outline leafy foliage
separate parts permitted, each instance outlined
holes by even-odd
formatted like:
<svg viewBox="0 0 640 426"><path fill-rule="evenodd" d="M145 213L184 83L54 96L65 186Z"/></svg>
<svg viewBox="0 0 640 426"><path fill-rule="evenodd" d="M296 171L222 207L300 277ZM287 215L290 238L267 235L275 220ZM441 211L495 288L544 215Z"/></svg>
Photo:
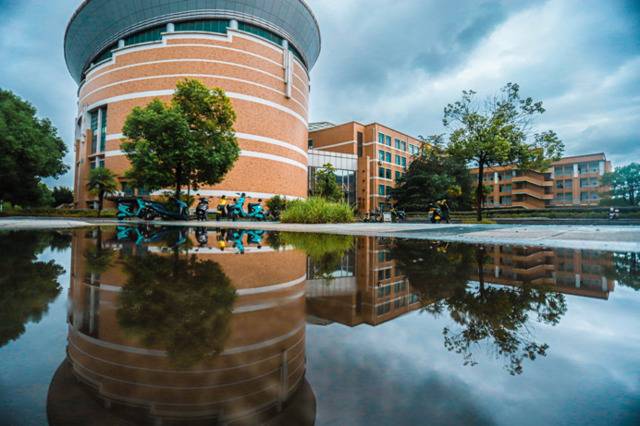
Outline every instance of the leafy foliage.
<svg viewBox="0 0 640 426"><path fill-rule="evenodd" d="M63 162L67 149L50 120L37 118L37 113L34 107L11 92L0 89L0 177L0 200L8 201L15 205L32 206L42 205L42 196L41 179L49 177L58 177L66 172L68 168Z"/></svg>
<svg viewBox="0 0 640 426"><path fill-rule="evenodd" d="M129 140L123 143L122 147L133 167L127 175L138 186L153 190L169 187L175 188L175 194L177 198L185 185L197 190L200 184L214 185L220 182L236 161L240 152L233 127L236 117L229 99L223 90L218 88L211 90L197 80L187 80L179 83L171 103L167 106L157 98L144 108L136 107L128 116L122 132Z"/></svg>
<svg viewBox="0 0 640 426"><path fill-rule="evenodd" d="M614 253L612 266L607 275L610 275L622 285L632 288L637 291L640 291L640 253L626 252L628 253Z"/></svg>
<svg viewBox="0 0 640 426"><path fill-rule="evenodd" d="M442 145L442 135L435 135L426 139L420 151L409 166L405 175L398 180L397 186L392 192L392 198L397 201L398 206L408 211L426 211L430 203L434 203L438 200L447 199L450 207L457 209L470 208L471 179L465 161L460 158L446 155Z"/></svg>
<svg viewBox="0 0 640 426"><path fill-rule="evenodd" d="M157 346L166 349L171 360L177 367L186 368L223 351L229 332L229 324L236 295L233 286L218 264L212 261L200 261L194 256L187 257L179 255L176 248L173 255L157 255L148 253L142 256L130 256L124 260L124 270L128 277L120 298L117 316L120 325L131 334L139 338L146 346Z"/></svg>
<svg viewBox="0 0 640 426"><path fill-rule="evenodd" d="M627 205L636 206L640 204L640 163L632 163L623 167L617 167L614 172L606 173L603 177L603 185L611 187L610 196L615 200L622 200Z"/></svg>
<svg viewBox="0 0 640 426"><path fill-rule="evenodd" d="M324 166L315 172L315 178L312 192L314 196L324 198L330 201L336 202L343 199L343 193L337 182L337 178L335 172L335 167L329 163L322 165Z"/></svg>
<svg viewBox="0 0 640 426"><path fill-rule="evenodd" d="M352 223L355 219L352 208L347 203L342 203L330 202L324 198L314 197L304 200L296 200L288 202L286 209L281 215L281 222L286 223L306 223L310 224L325 223Z"/></svg>
<svg viewBox="0 0 640 426"><path fill-rule="evenodd" d="M559 159L564 150L564 145L553 131L530 134L532 120L534 116L545 112L542 102L527 98L521 98L519 84L508 83L499 94L481 104L477 102L474 91L463 91L462 99L445 107L443 124L451 129L448 153L467 162L475 163L479 169L476 197L477 221L482 219L482 183L485 168L500 165L516 163L520 168L540 170L548 168L553 160Z"/></svg>
<svg viewBox="0 0 640 426"><path fill-rule="evenodd" d="M24 325L28 322L38 322L48 310L48 305L60 294L61 288L58 281L59 276L64 272L63 267L57 264L52 260L47 262L37 260L37 256L50 246L58 250L62 250L69 246L69 239L55 232L49 233L19 231L8 233L0 233L0 268L3 272L0 276L0 303L3 307L0 311L0 347L17 338L25 331Z"/></svg>
<svg viewBox="0 0 640 426"><path fill-rule="evenodd" d="M111 170L101 167L90 170L89 178L87 184L87 188L90 192L98 197L98 216L100 216L103 208L105 196L115 193L118 187L115 175Z"/></svg>
<svg viewBox="0 0 640 426"><path fill-rule="evenodd" d="M286 209L287 203L287 198L277 195L267 200L266 204L269 211L277 220L280 219L281 213Z"/></svg>
<svg viewBox="0 0 640 426"><path fill-rule="evenodd" d="M74 198L72 190L66 187L55 187L52 192L53 202L53 208L64 204L73 204Z"/></svg>

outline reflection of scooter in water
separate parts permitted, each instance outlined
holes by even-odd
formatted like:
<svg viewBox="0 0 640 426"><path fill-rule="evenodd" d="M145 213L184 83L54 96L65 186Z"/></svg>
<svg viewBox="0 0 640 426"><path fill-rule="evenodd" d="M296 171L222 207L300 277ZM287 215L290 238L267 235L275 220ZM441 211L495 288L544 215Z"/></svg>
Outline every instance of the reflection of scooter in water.
<svg viewBox="0 0 640 426"><path fill-rule="evenodd" d="M245 231L233 230L231 232L231 238L236 249L238 254L243 254L245 253L245 249L243 239L244 239Z"/></svg>
<svg viewBox="0 0 640 426"><path fill-rule="evenodd" d="M262 245L262 239L265 232L266 231L258 230L247 231L247 244L255 244L257 247L257 249L261 249Z"/></svg>
<svg viewBox="0 0 640 426"><path fill-rule="evenodd" d="M196 239L200 247L206 247L208 244L208 232L207 228L201 227L195 229L195 233Z"/></svg>
<svg viewBox="0 0 640 426"><path fill-rule="evenodd" d="M217 244L220 251L224 251L227 245L227 231L228 230L224 229L217 234Z"/></svg>

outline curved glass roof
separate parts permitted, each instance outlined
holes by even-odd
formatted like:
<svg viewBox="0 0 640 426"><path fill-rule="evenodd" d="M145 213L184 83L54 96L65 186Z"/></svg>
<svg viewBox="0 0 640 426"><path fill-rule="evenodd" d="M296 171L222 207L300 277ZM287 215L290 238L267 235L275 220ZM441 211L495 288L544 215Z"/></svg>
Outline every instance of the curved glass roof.
<svg viewBox="0 0 640 426"><path fill-rule="evenodd" d="M321 37L318 23L310 8L304 0L85 0L70 19L65 35L65 57L69 71L76 82L81 82L83 70L103 51L118 40L133 33L162 24L196 19L217 18L234 19L263 27L289 41L302 56L309 69L313 67L319 55L321 46Z"/></svg>

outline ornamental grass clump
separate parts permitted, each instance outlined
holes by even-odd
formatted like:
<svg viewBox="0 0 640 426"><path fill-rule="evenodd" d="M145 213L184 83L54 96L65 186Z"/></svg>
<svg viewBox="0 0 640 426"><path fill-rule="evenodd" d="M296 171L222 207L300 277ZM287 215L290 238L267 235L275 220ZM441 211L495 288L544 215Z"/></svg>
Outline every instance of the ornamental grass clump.
<svg viewBox="0 0 640 426"><path fill-rule="evenodd" d="M306 200L296 200L287 203L286 209L281 215L281 222L286 223L304 223L308 224L331 223L349 223L354 222L355 218L352 208L346 203L340 202L332 202L322 198L316 197L312 197Z"/></svg>

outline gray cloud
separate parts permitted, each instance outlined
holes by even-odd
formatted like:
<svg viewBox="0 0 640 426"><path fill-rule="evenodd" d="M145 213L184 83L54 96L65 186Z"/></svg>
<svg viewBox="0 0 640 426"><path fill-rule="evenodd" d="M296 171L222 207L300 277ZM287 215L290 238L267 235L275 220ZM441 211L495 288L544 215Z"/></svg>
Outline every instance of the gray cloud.
<svg viewBox="0 0 640 426"><path fill-rule="evenodd" d="M441 119L444 105L457 99L463 89L474 89L486 96L509 81L520 82L524 94L544 100L547 110L538 127L555 129L566 143L568 155L605 150L616 163L639 161L640 109L640 4L635 0L572 0L544 1L512 0L396 0L309 0L319 20L323 36L323 52L312 74L311 120L380 122L415 135L442 132ZM76 86L67 72L62 47L65 25L80 1L0 0L4 35L0 40L0 86L14 91L34 104L41 115L50 117L72 150ZM73 178L68 174L60 182L70 185ZM71 151L66 161L72 165L73 155Z"/></svg>

